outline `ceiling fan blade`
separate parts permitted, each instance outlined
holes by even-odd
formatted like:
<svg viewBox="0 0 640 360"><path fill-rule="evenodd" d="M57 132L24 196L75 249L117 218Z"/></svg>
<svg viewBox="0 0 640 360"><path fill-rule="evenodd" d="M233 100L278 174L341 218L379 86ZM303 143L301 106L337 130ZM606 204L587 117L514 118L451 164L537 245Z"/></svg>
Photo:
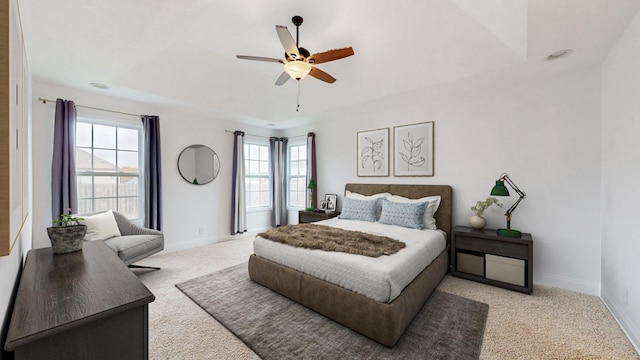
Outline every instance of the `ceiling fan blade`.
<svg viewBox="0 0 640 360"><path fill-rule="evenodd" d="M289 80L290 76L288 73L284 72L279 76L279 77L276 82L275 85L280 86L287 82Z"/></svg>
<svg viewBox="0 0 640 360"><path fill-rule="evenodd" d="M297 45L293 38L291 34L288 30L286 26L276 25L276 30L279 38L284 48L287 55L294 59L300 58L300 56Z"/></svg>
<svg viewBox="0 0 640 360"><path fill-rule="evenodd" d="M237 55L237 59L254 60L260 61L273 62L283 63L285 62L281 59L269 58L265 57L251 56L241 55Z"/></svg>
<svg viewBox="0 0 640 360"><path fill-rule="evenodd" d="M315 78L328 83L333 83L337 80L336 79L327 73L317 68L312 66L311 70L308 75L315 77Z"/></svg>
<svg viewBox="0 0 640 360"><path fill-rule="evenodd" d="M336 60L350 56L354 55L354 52L351 46L347 48L345 48L330 50L325 52L313 54L308 58L308 62L314 64L318 64Z"/></svg>

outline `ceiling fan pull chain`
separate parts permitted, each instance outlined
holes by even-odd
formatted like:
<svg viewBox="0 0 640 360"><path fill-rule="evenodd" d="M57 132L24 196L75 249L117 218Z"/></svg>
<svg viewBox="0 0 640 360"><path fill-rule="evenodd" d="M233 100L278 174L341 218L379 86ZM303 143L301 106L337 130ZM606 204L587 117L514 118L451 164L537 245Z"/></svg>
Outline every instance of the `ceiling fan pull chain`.
<svg viewBox="0 0 640 360"><path fill-rule="evenodd" d="M300 104L300 82L299 80L297 81L298 85L297 101L297 105L296 112L299 112Z"/></svg>

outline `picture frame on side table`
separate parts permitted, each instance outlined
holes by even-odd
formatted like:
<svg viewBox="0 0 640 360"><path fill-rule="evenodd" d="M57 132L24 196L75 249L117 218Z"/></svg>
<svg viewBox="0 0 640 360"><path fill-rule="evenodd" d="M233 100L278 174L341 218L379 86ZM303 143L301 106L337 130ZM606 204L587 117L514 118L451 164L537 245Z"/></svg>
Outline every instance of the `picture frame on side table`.
<svg viewBox="0 0 640 360"><path fill-rule="evenodd" d="M326 202L326 208L324 208L326 212L332 212L336 211L337 203L337 194L325 194L325 198L324 202Z"/></svg>
<svg viewBox="0 0 640 360"><path fill-rule="evenodd" d="M389 128L380 129L358 132L357 135L357 177L380 177L389 176Z"/></svg>
<svg viewBox="0 0 640 360"><path fill-rule="evenodd" d="M434 176L434 122L419 123L394 127L394 166L394 176Z"/></svg>

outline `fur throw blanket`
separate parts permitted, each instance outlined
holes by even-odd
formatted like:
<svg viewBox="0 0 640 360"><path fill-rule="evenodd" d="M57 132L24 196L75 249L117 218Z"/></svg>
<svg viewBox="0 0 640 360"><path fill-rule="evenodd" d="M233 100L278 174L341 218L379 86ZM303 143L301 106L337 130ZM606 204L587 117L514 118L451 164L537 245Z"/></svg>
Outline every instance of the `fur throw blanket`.
<svg viewBox="0 0 640 360"><path fill-rule="evenodd" d="M273 241L303 248L342 252L373 257L378 257L382 255L390 255L397 252L406 246L405 243L383 236L369 234L358 231L346 230L322 225L312 224L299 224L295 225L288 225L257 234L261 237Z"/></svg>

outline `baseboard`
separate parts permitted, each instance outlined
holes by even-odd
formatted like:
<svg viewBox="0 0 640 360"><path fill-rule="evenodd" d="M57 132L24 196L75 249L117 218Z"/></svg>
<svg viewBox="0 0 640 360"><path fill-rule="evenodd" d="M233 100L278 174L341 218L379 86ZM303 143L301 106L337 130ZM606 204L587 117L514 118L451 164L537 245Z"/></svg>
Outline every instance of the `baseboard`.
<svg viewBox="0 0 640 360"><path fill-rule="evenodd" d="M219 240L215 238L211 237L199 237L201 238L196 238L188 241L184 241L179 243L173 244L167 244L165 241L165 247L163 252L173 252L187 249L195 247L207 245L217 242L225 240Z"/></svg>
<svg viewBox="0 0 640 360"><path fill-rule="evenodd" d="M559 276L545 273L534 272L534 284L549 286L596 296L600 297L600 284L573 278Z"/></svg>
<svg viewBox="0 0 640 360"><path fill-rule="evenodd" d="M640 330L633 324L628 321L630 317L625 313L624 309L604 294L601 295L601 288L599 284L571 278L542 273L534 272L534 283L542 285L555 287L596 296L600 298L619 325L639 355L640 353Z"/></svg>
<svg viewBox="0 0 640 360"><path fill-rule="evenodd" d="M214 243L232 240L249 236L254 236L258 233L269 229L260 229L256 230L249 231L245 233L236 235L231 235L220 237L201 237L186 241L181 242L178 244L168 244L165 242L164 252L172 252L189 249L195 247L209 245Z"/></svg>
<svg viewBox="0 0 640 360"><path fill-rule="evenodd" d="M625 313L624 308L607 296L603 294L601 298L603 302L618 323L629 340L634 347L636 351L640 356L640 330L632 323L626 319L632 318Z"/></svg>

